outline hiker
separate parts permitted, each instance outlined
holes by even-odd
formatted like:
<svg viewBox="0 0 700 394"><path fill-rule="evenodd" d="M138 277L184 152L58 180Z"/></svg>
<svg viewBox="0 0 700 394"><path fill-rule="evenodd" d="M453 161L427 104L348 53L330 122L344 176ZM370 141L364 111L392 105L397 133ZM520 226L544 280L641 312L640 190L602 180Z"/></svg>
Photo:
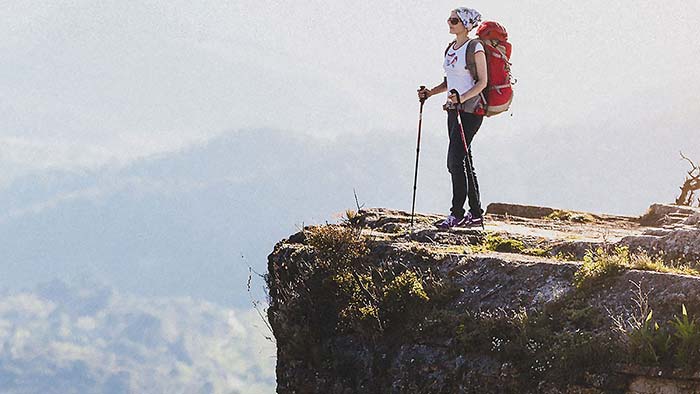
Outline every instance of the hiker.
<svg viewBox="0 0 700 394"><path fill-rule="evenodd" d="M455 226L471 227L476 226L483 226L483 211L481 207L478 184L472 161L471 148L472 140L482 124L483 118L481 93L487 85L487 63L483 44L478 40L470 40L469 33L481 23L481 14L473 9L462 7L452 11L447 21L450 33L457 36L445 52L443 67L445 71L445 77L442 83L430 89L419 89L418 96L421 101L434 95L449 91L447 102L443 107L447 112L449 143L447 158L447 166L452 180L452 205L450 215L437 226L445 230ZM473 56L477 75L472 75L467 66L467 61ZM468 197L469 210L465 212L464 205ZM458 116L461 120L461 128Z"/></svg>

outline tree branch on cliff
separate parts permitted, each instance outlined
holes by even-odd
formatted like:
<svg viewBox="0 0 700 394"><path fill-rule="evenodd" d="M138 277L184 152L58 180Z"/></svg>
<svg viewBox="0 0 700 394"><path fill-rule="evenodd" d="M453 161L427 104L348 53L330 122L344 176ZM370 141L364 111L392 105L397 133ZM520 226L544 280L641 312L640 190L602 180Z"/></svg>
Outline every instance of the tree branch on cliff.
<svg viewBox="0 0 700 394"><path fill-rule="evenodd" d="M358 212L363 208L365 204L360 205L357 194L355 189L353 187L353 191L357 208Z"/></svg>
<svg viewBox="0 0 700 394"><path fill-rule="evenodd" d="M362 282L361 279L355 270L353 269L351 272L354 279L365 295L371 300L374 305L378 305L380 303L379 302L369 290Z"/></svg>
<svg viewBox="0 0 700 394"><path fill-rule="evenodd" d="M355 270L351 269L352 276L356 283L371 303L370 305L365 305L377 308L380 306L379 301L365 285L363 284L361 279ZM375 320L377 321L378 327L380 331L384 331L384 326L379 316L375 316Z"/></svg>
<svg viewBox="0 0 700 394"><path fill-rule="evenodd" d="M687 176L682 186L680 187L681 193L675 202L676 205L693 206L696 191L700 190L700 165L697 164L680 152L680 156L691 164L691 169L687 172ZM700 205L700 197L698 200L698 205Z"/></svg>

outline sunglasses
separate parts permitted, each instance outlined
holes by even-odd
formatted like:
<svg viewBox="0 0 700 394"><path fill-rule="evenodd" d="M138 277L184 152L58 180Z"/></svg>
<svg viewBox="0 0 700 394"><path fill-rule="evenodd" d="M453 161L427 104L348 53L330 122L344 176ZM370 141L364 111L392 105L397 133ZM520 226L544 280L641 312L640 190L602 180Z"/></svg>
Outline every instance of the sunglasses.
<svg viewBox="0 0 700 394"><path fill-rule="evenodd" d="M458 18L448 18L447 21L453 25L457 25L462 21Z"/></svg>

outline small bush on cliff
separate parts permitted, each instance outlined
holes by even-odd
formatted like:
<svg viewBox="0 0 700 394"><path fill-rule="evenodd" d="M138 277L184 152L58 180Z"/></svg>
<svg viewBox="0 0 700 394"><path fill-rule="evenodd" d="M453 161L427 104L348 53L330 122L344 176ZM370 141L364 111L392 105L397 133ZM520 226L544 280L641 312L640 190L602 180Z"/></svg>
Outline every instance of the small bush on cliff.
<svg viewBox="0 0 700 394"><path fill-rule="evenodd" d="M339 287L333 276L348 272L354 280L362 266L366 265L366 261L369 251L366 241L358 228L334 225L307 228L300 240L310 246L297 249L286 258L278 262L267 277L268 286L275 295L269 309L270 321L286 327L288 331L294 333L288 342L289 350L297 358L306 360L312 365L319 366L324 357L318 344L335 335L341 311L346 307L345 300L337 297Z"/></svg>
<svg viewBox="0 0 700 394"><path fill-rule="evenodd" d="M626 344L628 349L629 361L636 364L669 368L679 368L689 370L696 370L700 365L700 327L695 318L690 318L684 305L682 305L682 313L681 317L676 316L666 324L661 324L653 319L653 311L650 310L645 319L631 319L623 332L624 336L623 340Z"/></svg>
<svg viewBox="0 0 700 394"><path fill-rule="evenodd" d="M496 233L488 233L481 244L472 247L472 251L479 252L494 251L499 252L524 254L536 256L548 256L549 254L548 250L538 247L527 247L523 241L511 238L504 238L500 235Z"/></svg>
<svg viewBox="0 0 700 394"><path fill-rule="evenodd" d="M650 311L645 319L627 332L628 338L628 343L630 354L630 358L632 362L643 365L669 365L670 361L670 350L672 343L672 338L665 326L663 330L657 322L653 321L653 311Z"/></svg>
<svg viewBox="0 0 700 394"><path fill-rule="evenodd" d="M545 217L545 218L553 220L566 221L578 222L579 223L591 222L595 220L590 214L575 212L560 210L555 210L555 211Z"/></svg>
<svg viewBox="0 0 700 394"><path fill-rule="evenodd" d="M383 314L385 319L395 324L399 324L406 321L409 314L417 312L429 299L423 285L423 280L413 271L405 271L395 277L382 289L383 295L381 306Z"/></svg>
<svg viewBox="0 0 700 394"><path fill-rule="evenodd" d="M474 315L467 314L456 330L456 341L464 352L489 353L501 361L512 365L525 386L544 380L563 385L582 381L586 372L604 371L617 361L618 349L609 337L593 334L585 331L564 329L558 321L562 316L553 316L543 312L501 312L482 313Z"/></svg>
<svg viewBox="0 0 700 394"><path fill-rule="evenodd" d="M697 367L700 363L700 326L696 318L690 319L685 306L683 303L681 317L675 316L673 320L669 322L672 329L674 340L676 343L677 349L675 353L675 362L679 367L687 369L693 367Z"/></svg>
<svg viewBox="0 0 700 394"><path fill-rule="evenodd" d="M574 275L574 284L578 289L589 288L599 281L618 274L624 270L633 269L653 271L659 272L692 275L700 275L700 273L696 270L680 264L672 266L666 264L661 255L657 256L653 256L645 251L639 251L632 254L627 246L618 246L613 249L600 247L594 250L588 250L584 257L584 263Z"/></svg>
<svg viewBox="0 0 700 394"><path fill-rule="evenodd" d="M506 239L495 233L489 233L484 240L484 246L487 250L500 252L513 253L522 253L525 248L524 242L516 239Z"/></svg>
<svg viewBox="0 0 700 394"><path fill-rule="evenodd" d="M369 251L365 239L359 230L351 227L336 225L327 225L315 228L309 231L308 240L308 244L313 247L316 255L316 262L324 267L336 269L348 266L356 265L368 255Z"/></svg>
<svg viewBox="0 0 700 394"><path fill-rule="evenodd" d="M433 288L422 274L411 270L405 270L397 274L392 273L396 267L393 262L384 262L381 266L368 268L368 273L360 274L346 271L335 275L334 280L338 286L337 299L342 300L338 328L342 331L352 331L367 337L372 337L382 332L389 331L401 331L410 330L414 322L418 321L423 316L422 312L430 299L425 288Z"/></svg>
<svg viewBox="0 0 700 394"><path fill-rule="evenodd" d="M602 248L598 248L595 250L588 250L585 255L583 264L574 275L574 283L577 288L586 288L590 287L597 281L615 275L621 271L626 267L628 267L630 262L629 249L625 247L617 247L613 252L609 252Z"/></svg>
<svg viewBox="0 0 700 394"><path fill-rule="evenodd" d="M644 251L636 253L630 255L630 267L634 269L660 272L667 273L672 273L697 276L700 276L700 271L690 266L686 261L678 260L670 262L666 262L664 259L664 253L660 252L654 255L651 255Z"/></svg>
<svg viewBox="0 0 700 394"><path fill-rule="evenodd" d="M431 291L438 295L446 291L432 272L423 273L420 269L410 268L398 261L374 261L369 258L370 251L366 240L359 227L350 225L350 218L346 225L328 225L311 229L307 237L308 245L312 247L314 263L311 269L317 272L317 281L323 285L314 287L305 281L298 281L297 285L319 290L313 294L315 304L333 305L336 311L335 318L326 318L326 324L335 324L335 330L354 332L366 337L373 337L383 332L390 330L395 332L411 328L414 322L423 317L422 311L430 299L428 292Z"/></svg>
<svg viewBox="0 0 700 394"><path fill-rule="evenodd" d="M383 294L386 301L392 303L403 303L407 301L411 302L416 301L428 301L429 299L423 287L423 283L416 273L412 271L405 271L393 279L389 285L384 288Z"/></svg>
<svg viewBox="0 0 700 394"><path fill-rule="evenodd" d="M635 288L632 300L638 308L636 312L625 316L619 316L613 317L614 326L619 335L620 342L625 347L626 361L630 363L646 366L669 368L679 368L687 370L697 371L700 366L700 325L697 319L689 314L684 304L681 305L681 316L676 316L666 323L655 320L653 311L649 304L649 292L643 292L641 284L632 282Z"/></svg>
<svg viewBox="0 0 700 394"><path fill-rule="evenodd" d="M341 329L350 328L354 326L362 331L378 329L377 325L381 326L379 319L379 312L377 302L373 296L368 297L367 292L375 289L370 275L364 274L355 276L350 271L342 271L333 276L333 281L336 283L339 296L345 299L339 312L339 325Z"/></svg>

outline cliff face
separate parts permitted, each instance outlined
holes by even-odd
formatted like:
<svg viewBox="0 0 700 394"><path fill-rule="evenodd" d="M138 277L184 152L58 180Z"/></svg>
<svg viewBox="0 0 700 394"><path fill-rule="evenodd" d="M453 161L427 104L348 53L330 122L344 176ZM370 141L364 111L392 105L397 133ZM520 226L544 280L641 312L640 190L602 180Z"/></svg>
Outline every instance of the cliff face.
<svg viewBox="0 0 700 394"><path fill-rule="evenodd" d="M270 293L269 317L278 345L277 379L279 393L700 393L700 332L700 327L693 320L700 312L700 280L695 269L700 266L700 210L666 205L654 205L641 217L612 216L506 204L492 204L487 209L486 228L440 231L433 226L438 216L418 215L412 230L408 213L379 209L351 212L343 224L308 228L279 243L269 258L267 281Z"/></svg>

